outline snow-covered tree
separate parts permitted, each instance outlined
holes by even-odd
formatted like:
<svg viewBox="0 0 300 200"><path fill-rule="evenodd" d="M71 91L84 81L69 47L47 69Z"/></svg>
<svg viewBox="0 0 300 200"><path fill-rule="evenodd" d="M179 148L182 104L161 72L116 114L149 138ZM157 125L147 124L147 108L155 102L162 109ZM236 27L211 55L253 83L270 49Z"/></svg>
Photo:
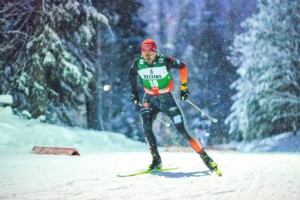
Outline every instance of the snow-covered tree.
<svg viewBox="0 0 300 200"><path fill-rule="evenodd" d="M191 91L194 95L192 93L192 98L197 99L199 105L201 105L209 114L218 119L218 123L212 125L210 129L211 133L211 143L221 143L227 141L227 133L224 121L228 113L230 106L230 97L232 92L229 87L235 75L234 66L227 60L226 43L227 42L225 38L226 32L225 22L221 15L222 5L219 1L205 0L202 6L201 13L200 30L195 41L197 64L193 70L195 72L192 75L194 85Z"/></svg>
<svg viewBox="0 0 300 200"><path fill-rule="evenodd" d="M102 108L104 130L120 132L131 138L141 139L141 135L139 109L134 110L134 105L130 100L130 91L129 70L135 58L140 55L140 45L145 35L144 29L146 24L140 20L138 16L138 11L142 8L142 4L132 0L123 1L123 0L108 1L104 0L97 0L97 4L100 11L107 16L110 22L111 30L103 28L102 31L102 47L102 60L101 58L102 71L99 83L101 86L103 101ZM112 33L113 37L110 36Z"/></svg>
<svg viewBox="0 0 300 200"><path fill-rule="evenodd" d="M90 0L30 0L26 1L10 0L0 1L0 21L1 25L0 40L0 78L6 82L6 88L1 88L2 92L13 94L15 100L14 105L18 112L27 110L34 118L44 114L49 122L56 122L60 121L70 125L74 125L76 121L70 111L75 111L84 101L85 97L91 96L88 85L93 81L94 66L92 60L89 56L93 46L92 39L95 34L94 24L99 23L109 24L107 18L96 10L92 5Z"/></svg>
<svg viewBox="0 0 300 200"><path fill-rule="evenodd" d="M139 16L143 21L147 23L145 30L150 38L154 39L157 43L159 52L165 54L174 55L175 48L177 35L179 33L176 26L182 22L178 19L181 8L185 3L181 1L175 0L163 0L165 1L157 0L136 0L144 4L143 9L140 9Z"/></svg>
<svg viewBox="0 0 300 200"><path fill-rule="evenodd" d="M181 8L178 12L178 20L181 23L176 26L176 33L175 38L176 42L174 45L174 56L177 57L181 57L187 62L189 62L189 66L192 65L191 68L197 67L197 66L193 61L193 52L196 40L198 40L199 39L195 33L199 32L200 26L200 22L198 14L201 12L199 10L197 13L197 5L195 1L196 0L186 0L182 2Z"/></svg>
<svg viewBox="0 0 300 200"><path fill-rule="evenodd" d="M213 116L219 118L219 123L211 127L211 138L210 142L226 142L228 127L224 126L224 121L232 104L230 98L233 92L229 87L232 82L237 79L235 69L226 57L229 55L227 46L232 42L234 33L240 31L239 26L239 22L253 13L256 0L211 0L207 1L199 0L174 0L170 1L148 0L138 0L146 6L140 11L140 17L148 24L146 29L148 36L156 40L160 52L171 55L187 63L189 74L189 87L191 94L190 99ZM199 119L204 120L201 116L199 112L186 103L181 103L182 106L188 120L191 131L194 127L192 121ZM159 28L161 27L165 29L167 36L167 41L165 44L165 38L161 38ZM177 79L177 71L174 70L174 78ZM166 22L165 26L161 26L162 21ZM159 17L164 13L163 20ZM161 132L165 132L164 128Z"/></svg>
<svg viewBox="0 0 300 200"><path fill-rule="evenodd" d="M284 132L298 129L300 121L300 53L299 49L300 43L300 2L296 0L258 0L258 6L259 12L255 15L244 22L243 27L247 30L235 38L232 48L232 53L231 60L233 64L239 67L237 71L240 77L232 86L237 92L233 97L234 104L231 108L231 112L226 121L230 126L230 133L240 139L246 139L250 140Z"/></svg>

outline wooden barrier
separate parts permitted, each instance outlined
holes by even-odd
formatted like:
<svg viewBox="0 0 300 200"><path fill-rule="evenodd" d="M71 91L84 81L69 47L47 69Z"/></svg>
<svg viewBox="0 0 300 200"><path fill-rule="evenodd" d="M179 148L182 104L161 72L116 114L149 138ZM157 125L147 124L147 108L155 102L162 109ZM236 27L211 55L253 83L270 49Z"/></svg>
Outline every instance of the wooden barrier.
<svg viewBox="0 0 300 200"><path fill-rule="evenodd" d="M77 155L75 156L80 156L79 152L74 148L70 148L54 147L46 147L34 146L31 152L31 153L36 154L44 154L61 155L67 155L72 156Z"/></svg>

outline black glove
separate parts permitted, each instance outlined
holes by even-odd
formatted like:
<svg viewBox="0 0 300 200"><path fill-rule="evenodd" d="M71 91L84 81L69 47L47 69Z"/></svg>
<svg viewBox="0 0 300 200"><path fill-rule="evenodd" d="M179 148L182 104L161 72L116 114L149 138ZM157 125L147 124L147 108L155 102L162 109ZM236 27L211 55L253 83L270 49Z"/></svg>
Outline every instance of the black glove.
<svg viewBox="0 0 300 200"><path fill-rule="evenodd" d="M190 94L188 89L184 89L186 90L181 90L181 100L186 101L188 98Z"/></svg>
<svg viewBox="0 0 300 200"><path fill-rule="evenodd" d="M135 104L138 104L139 102L139 98L138 93L135 93L131 92L131 98L130 96L131 101Z"/></svg>

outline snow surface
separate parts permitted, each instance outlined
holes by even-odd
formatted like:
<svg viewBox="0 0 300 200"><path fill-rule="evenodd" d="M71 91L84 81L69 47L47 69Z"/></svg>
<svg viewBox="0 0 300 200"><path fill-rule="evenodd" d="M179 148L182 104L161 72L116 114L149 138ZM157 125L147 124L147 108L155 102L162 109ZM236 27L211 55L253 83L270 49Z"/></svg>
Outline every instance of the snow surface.
<svg viewBox="0 0 300 200"><path fill-rule="evenodd" d="M7 104L12 104L13 102L12 96L10 95L0 95L0 103Z"/></svg>
<svg viewBox="0 0 300 200"><path fill-rule="evenodd" d="M249 143L244 142L236 144L236 148L241 151L246 152L300 152L300 138L299 133L296 135L293 134L295 133L289 132L288 133L284 133L261 140L256 140Z"/></svg>
<svg viewBox="0 0 300 200"><path fill-rule="evenodd" d="M224 199L239 200L256 199L267 200L271 199L280 200L286 199L293 200L300 200L300 169L300 153L288 152L287 146L284 153L276 153L272 152L264 153L250 153L231 151L208 151L209 155L218 163L223 173L222 177L211 174L204 165L197 154L189 152L165 152L161 149L163 162L163 166L177 166L181 168L170 172L142 175L134 177L120 178L115 175L136 171L147 167L151 160L146 144L130 140L117 133L90 131L74 128L60 127L41 123L36 120L24 120L12 115L10 107L0 108L0 199L78 199L111 199L136 200L145 199L160 200L179 199L196 200L200 199L217 200ZM74 147L80 152L82 156L63 156L30 154L31 147L36 146L49 146ZM281 135L286 141L291 136ZM280 140L273 137L277 146Z"/></svg>

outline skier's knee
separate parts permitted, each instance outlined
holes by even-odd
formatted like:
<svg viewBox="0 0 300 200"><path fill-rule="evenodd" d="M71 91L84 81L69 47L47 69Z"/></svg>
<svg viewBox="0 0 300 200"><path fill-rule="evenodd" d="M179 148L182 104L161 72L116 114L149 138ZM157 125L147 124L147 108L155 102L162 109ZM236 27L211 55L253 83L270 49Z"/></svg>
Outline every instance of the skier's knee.
<svg viewBox="0 0 300 200"><path fill-rule="evenodd" d="M176 125L182 123L183 123L183 121L181 115L175 115L175 117L174 115L172 119L174 124Z"/></svg>
<svg viewBox="0 0 300 200"><path fill-rule="evenodd" d="M175 125L178 124L182 123L183 121L181 113L179 109L177 108L179 107L174 106L170 108L169 107L169 112L173 122Z"/></svg>
<svg viewBox="0 0 300 200"><path fill-rule="evenodd" d="M147 123L151 122L151 109L149 108L142 108L141 111L141 117L143 121L143 123Z"/></svg>
<svg viewBox="0 0 300 200"><path fill-rule="evenodd" d="M147 134L152 132L152 124L151 109L147 108L143 108L141 111L141 117L143 122L143 126L145 134L145 135L149 135Z"/></svg>
<svg viewBox="0 0 300 200"><path fill-rule="evenodd" d="M179 114L179 117L173 120L176 128L178 131L178 132L182 134L185 139L189 140L191 138L190 134L189 134L184 122Z"/></svg>

